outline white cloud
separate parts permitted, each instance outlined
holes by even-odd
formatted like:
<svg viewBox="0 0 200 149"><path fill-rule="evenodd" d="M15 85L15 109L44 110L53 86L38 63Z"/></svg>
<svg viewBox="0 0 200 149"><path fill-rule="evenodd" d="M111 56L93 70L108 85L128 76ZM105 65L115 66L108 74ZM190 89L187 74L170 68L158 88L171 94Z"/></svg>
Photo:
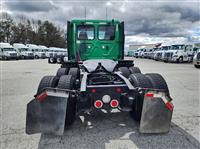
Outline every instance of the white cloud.
<svg viewBox="0 0 200 149"><path fill-rule="evenodd" d="M91 2L87 1L74 1L45 0L40 2L35 0L27 2L25 1L15 0L14 2L8 1L4 4L4 10L10 13L13 17L17 18L21 15L27 16L27 18L31 18L45 20L49 20L65 28L66 28L66 21L73 19L85 19L84 9L87 8L87 19L106 19L106 6L108 10L108 18L111 19L113 18L125 21L125 32L127 36L127 40L135 43L142 42L155 42L161 40L168 41L168 38L174 40L178 39L183 40L188 39L193 37L198 38L200 34L196 34L197 30L195 30L199 25L200 20L199 5L199 1L188 1L182 0L166 2L168 1L140 1L142 2L136 1L131 2L127 0L121 1L122 0L116 1L108 1L92 0Z"/></svg>

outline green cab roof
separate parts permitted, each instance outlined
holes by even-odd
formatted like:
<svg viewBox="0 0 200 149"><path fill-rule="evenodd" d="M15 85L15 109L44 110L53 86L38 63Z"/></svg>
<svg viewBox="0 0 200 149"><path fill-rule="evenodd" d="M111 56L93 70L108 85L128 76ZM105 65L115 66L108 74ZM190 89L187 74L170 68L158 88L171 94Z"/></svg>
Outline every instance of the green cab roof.
<svg viewBox="0 0 200 149"><path fill-rule="evenodd" d="M75 20L77 19L73 20L72 19L71 23L79 24L80 23L84 23L85 22L87 24L94 24L92 23L96 24L107 23L111 23L114 22L112 23L117 24L121 22L117 20L112 19L114 20L87 20L81 19L83 20L79 19Z"/></svg>

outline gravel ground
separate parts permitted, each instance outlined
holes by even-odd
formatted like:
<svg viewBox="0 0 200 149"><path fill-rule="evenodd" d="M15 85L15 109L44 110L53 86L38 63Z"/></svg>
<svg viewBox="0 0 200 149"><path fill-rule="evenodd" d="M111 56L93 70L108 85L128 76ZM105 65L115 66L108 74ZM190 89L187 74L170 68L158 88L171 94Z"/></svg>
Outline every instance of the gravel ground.
<svg viewBox="0 0 200 149"><path fill-rule="evenodd" d="M54 75L59 67L59 65L51 65L47 63L47 60L35 60L13 61L0 61L1 68L0 71L1 78L0 85L1 89L0 96L0 122L1 126L0 143L0 148L5 149L29 149L33 148L44 149L58 148L77 149L117 149L154 148L200 148L200 91L199 87L200 83L200 70L194 68L192 64L175 64L158 62L150 60L135 59L135 64L140 67L143 73L154 72L162 74L168 83L171 94L174 100L173 102L175 107L170 132L166 134L154 135L146 135L138 133L138 123L135 122L130 118L128 113L124 113L114 112L110 114L102 113L94 113L82 115L78 118L72 127L65 131L65 134L61 137L41 134L31 135L25 135L25 127L26 105L32 98L36 91L40 79L45 75Z"/></svg>

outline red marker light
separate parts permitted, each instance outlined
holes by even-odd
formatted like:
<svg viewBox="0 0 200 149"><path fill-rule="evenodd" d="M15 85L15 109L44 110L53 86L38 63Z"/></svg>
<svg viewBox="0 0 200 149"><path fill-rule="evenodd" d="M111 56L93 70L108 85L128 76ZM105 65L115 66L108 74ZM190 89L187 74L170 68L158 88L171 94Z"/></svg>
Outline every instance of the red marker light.
<svg viewBox="0 0 200 149"><path fill-rule="evenodd" d="M114 108L118 107L119 103L118 100L114 99L112 101L111 99L110 106Z"/></svg>
<svg viewBox="0 0 200 149"><path fill-rule="evenodd" d="M168 102L167 101L166 105L168 109L172 111L174 107L172 103Z"/></svg>
<svg viewBox="0 0 200 149"><path fill-rule="evenodd" d="M92 88L94 89L91 89L91 91L92 93L96 93L96 89Z"/></svg>
<svg viewBox="0 0 200 149"><path fill-rule="evenodd" d="M146 96L144 97L154 97L154 94L152 93L148 93L144 95Z"/></svg>
<svg viewBox="0 0 200 149"><path fill-rule="evenodd" d="M95 107L99 109L100 108L103 106L103 102L100 100L96 100L94 104Z"/></svg>
<svg viewBox="0 0 200 149"><path fill-rule="evenodd" d="M47 96L48 95L46 91L42 93L35 98L41 102L43 102Z"/></svg>
<svg viewBox="0 0 200 149"><path fill-rule="evenodd" d="M116 92L121 93L122 91L122 89L118 87L117 89L116 87Z"/></svg>

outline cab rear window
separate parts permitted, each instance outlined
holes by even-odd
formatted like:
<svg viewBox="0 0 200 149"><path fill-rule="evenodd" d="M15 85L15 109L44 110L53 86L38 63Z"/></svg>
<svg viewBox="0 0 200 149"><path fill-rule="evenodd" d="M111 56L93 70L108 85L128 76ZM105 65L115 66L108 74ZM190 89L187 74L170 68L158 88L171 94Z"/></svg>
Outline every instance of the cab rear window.
<svg viewBox="0 0 200 149"><path fill-rule="evenodd" d="M98 33L98 39L101 40L114 40L115 38L115 26L111 25L101 25L103 26L99 26Z"/></svg>
<svg viewBox="0 0 200 149"><path fill-rule="evenodd" d="M79 25L77 28L77 39L80 40L90 40L94 39L94 26L90 25Z"/></svg>

